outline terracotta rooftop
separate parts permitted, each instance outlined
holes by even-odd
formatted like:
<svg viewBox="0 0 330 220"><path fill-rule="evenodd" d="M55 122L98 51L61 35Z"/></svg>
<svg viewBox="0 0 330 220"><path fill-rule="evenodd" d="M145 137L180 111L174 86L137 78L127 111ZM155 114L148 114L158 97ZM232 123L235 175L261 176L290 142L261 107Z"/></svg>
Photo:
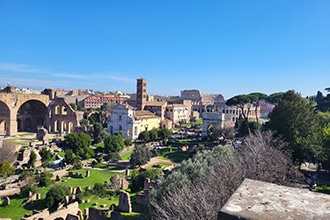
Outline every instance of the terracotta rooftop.
<svg viewBox="0 0 330 220"><path fill-rule="evenodd" d="M330 219L330 195L326 194L309 191L308 188L297 188L277 185L275 184L248 179L245 179L240 186L230 198L220 211L217 219L238 219L261 220L294 219L316 219L321 220Z"/></svg>
<svg viewBox="0 0 330 220"><path fill-rule="evenodd" d="M166 102L159 102L153 101L155 102L146 102L145 106L162 106L166 105Z"/></svg>
<svg viewBox="0 0 330 220"><path fill-rule="evenodd" d="M145 110L141 110L143 111L135 111L135 117L139 119L152 118L159 118L159 116L157 116L153 113L149 111Z"/></svg>

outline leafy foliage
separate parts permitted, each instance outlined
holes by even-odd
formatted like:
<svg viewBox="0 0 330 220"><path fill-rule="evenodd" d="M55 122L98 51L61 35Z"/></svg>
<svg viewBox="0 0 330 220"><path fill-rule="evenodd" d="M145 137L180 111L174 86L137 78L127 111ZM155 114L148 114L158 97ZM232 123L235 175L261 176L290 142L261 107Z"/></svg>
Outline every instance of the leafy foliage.
<svg viewBox="0 0 330 220"><path fill-rule="evenodd" d="M93 194L98 196L101 197L105 197L106 195L106 189L103 184L99 183L95 183L93 189Z"/></svg>
<svg viewBox="0 0 330 220"><path fill-rule="evenodd" d="M29 183L21 187L21 194L20 192L21 197L27 197L29 196L29 192L35 193L37 190L36 185L35 187L33 183Z"/></svg>
<svg viewBox="0 0 330 220"><path fill-rule="evenodd" d="M39 187L46 187L50 185L55 181L51 180L52 175L51 173L43 172L42 172L37 179L38 183L39 182L38 186L39 184Z"/></svg>
<svg viewBox="0 0 330 220"><path fill-rule="evenodd" d="M13 174L15 169L13 168L15 167L12 167L9 161L5 160L6 161L0 162L0 177L7 177Z"/></svg>
<svg viewBox="0 0 330 220"><path fill-rule="evenodd" d="M283 92L276 92L278 93L274 93L268 96L266 99L267 102L273 104L277 104L280 99L281 99L284 94Z"/></svg>
<svg viewBox="0 0 330 220"><path fill-rule="evenodd" d="M102 124L100 123L95 123L93 126L93 143L96 144L102 142L103 139L105 135L103 129Z"/></svg>
<svg viewBox="0 0 330 220"><path fill-rule="evenodd" d="M144 131L140 132L140 133L138 137L139 140L148 141L150 140L150 135L148 131Z"/></svg>
<svg viewBox="0 0 330 220"><path fill-rule="evenodd" d="M150 140L153 140L154 141L158 139L158 133L157 129L153 129L149 131L149 136Z"/></svg>
<svg viewBox="0 0 330 220"><path fill-rule="evenodd" d="M62 185L56 184L47 192L45 200L46 202L46 206L52 211L56 210L59 204L64 202L66 194L67 195L69 195L69 190L66 186Z"/></svg>
<svg viewBox="0 0 330 220"><path fill-rule="evenodd" d="M161 178L156 186L151 192L150 204L152 219L217 219L218 212L245 177L253 179L288 185L293 181L297 181L297 176L291 162L290 158L283 150L285 143L280 140L274 140L269 132L265 134L257 133L257 134L246 137L243 144L236 150L226 147L220 146L211 151L205 151L197 155L192 159L185 161L179 166L173 169L172 173L165 178Z"/></svg>
<svg viewBox="0 0 330 220"><path fill-rule="evenodd" d="M120 135L108 135L104 140L104 148L107 153L112 152L112 153L119 152L125 147L124 138Z"/></svg>
<svg viewBox="0 0 330 220"><path fill-rule="evenodd" d="M292 90L288 90L282 97L271 113L269 115L270 120L267 125L268 128L272 129L277 137L282 137L289 143L289 147L292 152L292 161L302 163L304 159L315 161L315 156L319 157L322 151L320 140L321 140L320 133L321 135L318 116L314 113L313 108L310 104L304 102L301 96L296 93Z"/></svg>
<svg viewBox="0 0 330 220"><path fill-rule="evenodd" d="M166 128L162 128L158 130L158 137L163 140L166 139L167 139L171 138L172 134L171 130L170 130Z"/></svg>
<svg viewBox="0 0 330 220"><path fill-rule="evenodd" d="M67 134L64 139L64 144L67 148L72 150L76 155L82 157L80 158L86 159L92 157L94 154L94 152L92 148L90 147L91 143L91 139L89 135L85 133L79 133L75 132L73 133Z"/></svg>
<svg viewBox="0 0 330 220"><path fill-rule="evenodd" d="M52 156L52 155L51 151L46 148L42 148L39 152L39 154L41 157L41 159L43 167L49 166L48 165L50 160Z"/></svg>
<svg viewBox="0 0 330 220"><path fill-rule="evenodd" d="M147 163L149 161L151 157L151 153L149 149L145 146L140 145L136 145L133 150L132 155L131 153L130 163L134 166L140 166Z"/></svg>
<svg viewBox="0 0 330 220"><path fill-rule="evenodd" d="M131 192L137 192L143 189L145 179L148 178L151 180L153 180L158 176L162 175L163 173L162 169L158 168L156 169L149 169L140 173L139 171L135 170L131 172L131 176L130 185Z"/></svg>
<svg viewBox="0 0 330 220"><path fill-rule="evenodd" d="M32 149L29 157L28 166L30 167L34 167L35 165L36 160L37 156L35 152L34 152Z"/></svg>

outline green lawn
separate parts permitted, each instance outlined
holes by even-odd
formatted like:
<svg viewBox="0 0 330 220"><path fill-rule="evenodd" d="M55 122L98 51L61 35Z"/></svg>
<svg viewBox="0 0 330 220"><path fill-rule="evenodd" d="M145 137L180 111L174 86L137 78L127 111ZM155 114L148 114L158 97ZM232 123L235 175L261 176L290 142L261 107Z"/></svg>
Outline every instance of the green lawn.
<svg viewBox="0 0 330 220"><path fill-rule="evenodd" d="M10 197L12 203L8 206L4 206L0 205L0 218L4 218L9 217L14 220L18 220L26 214L31 214L33 209L41 210L41 209L45 208L44 199L47 193L51 186L42 188L38 189L38 191L41 195L42 200L36 201L32 204L29 204L23 207L22 203L28 199L26 198L21 198L16 195ZM115 174L125 175L124 173L112 172L108 170L90 170L90 177L86 178L73 178L63 177L61 181L54 184L60 184L62 185L75 187L79 186L82 188L83 192L88 185L93 187L95 183L103 183L106 181L110 184L110 177ZM118 205L118 198L113 198L110 201L109 197L104 198L100 198L92 196L93 197L87 197L91 201L88 203L83 203L79 205L82 210L87 207L93 207L93 204L98 203L98 208L102 204L107 204L107 208L112 204ZM85 175L87 169L83 169L79 170L72 170L72 172L76 172ZM87 198L83 198L85 201Z"/></svg>
<svg viewBox="0 0 330 220"><path fill-rule="evenodd" d="M321 186L318 185L316 188L316 191L319 192L323 193L330 194L330 186L325 185Z"/></svg>
<svg viewBox="0 0 330 220"><path fill-rule="evenodd" d="M129 151L125 153L121 156L122 160L128 160L131 156L133 150Z"/></svg>
<svg viewBox="0 0 330 220"><path fill-rule="evenodd" d="M159 156L164 159L168 159L176 163L182 162L182 161L187 159L189 158L189 154L186 152L178 152L177 148L175 147L166 147L168 148L164 148L160 149L160 154ZM172 148L172 152L170 152L170 148Z"/></svg>

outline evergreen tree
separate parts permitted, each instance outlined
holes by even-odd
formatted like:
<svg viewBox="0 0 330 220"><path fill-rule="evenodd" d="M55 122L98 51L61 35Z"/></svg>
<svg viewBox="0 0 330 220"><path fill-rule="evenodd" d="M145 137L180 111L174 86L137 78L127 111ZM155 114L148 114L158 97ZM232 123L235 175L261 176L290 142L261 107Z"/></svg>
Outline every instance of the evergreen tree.
<svg viewBox="0 0 330 220"><path fill-rule="evenodd" d="M131 164L135 167L136 166L140 166L147 163L150 159L151 157L151 153L149 149L145 146L140 145L136 145L133 150L130 160Z"/></svg>
<svg viewBox="0 0 330 220"><path fill-rule="evenodd" d="M304 102L303 98L292 89L285 93L273 110L269 115L270 120L266 126L275 132L275 136L279 136L289 143L289 147L292 152L292 156L293 162L298 162L300 165L305 159L310 160L314 160L318 158L322 152L321 143L320 144L321 139L320 134L321 134L318 117L314 112L312 106L308 103Z"/></svg>

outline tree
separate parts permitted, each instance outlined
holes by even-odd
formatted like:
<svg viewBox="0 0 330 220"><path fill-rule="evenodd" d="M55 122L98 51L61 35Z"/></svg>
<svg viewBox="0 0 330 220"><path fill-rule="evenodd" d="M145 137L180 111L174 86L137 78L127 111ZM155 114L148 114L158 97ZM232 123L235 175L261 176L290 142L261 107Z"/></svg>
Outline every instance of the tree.
<svg viewBox="0 0 330 220"><path fill-rule="evenodd" d="M278 139L273 139L272 134L268 133L262 134L259 132L245 138L241 146L236 150L223 146L219 146L211 150L205 151L198 154L193 158L185 161L179 166L173 169L171 173L164 178L160 178L156 186L150 191L150 206L152 219L217 219L218 212L241 183L245 177L247 178L279 184L290 185L295 184L297 180L302 181L299 175L293 167L289 155L282 150L286 147L286 143Z"/></svg>
<svg viewBox="0 0 330 220"><path fill-rule="evenodd" d="M136 166L140 166L147 163L150 159L151 157L151 153L149 149L145 146L140 145L136 145L133 150L133 151L131 155L130 162L134 167Z"/></svg>
<svg viewBox="0 0 330 220"><path fill-rule="evenodd" d="M52 175L51 173L43 172L42 172L37 179L38 183L39 182L38 186L39 184L39 187L46 187L50 185L55 181L51 180Z"/></svg>
<svg viewBox="0 0 330 220"><path fill-rule="evenodd" d="M46 202L46 206L50 209L48 210L54 211L58 208L59 204L64 202L65 201L65 197L66 195L70 195L69 189L65 186L63 185L56 184L47 192L45 200Z"/></svg>
<svg viewBox="0 0 330 220"><path fill-rule="evenodd" d="M74 154L72 150L71 149L67 149L65 152L64 161L65 162L68 164L73 164L74 162L75 155Z"/></svg>
<svg viewBox="0 0 330 220"><path fill-rule="evenodd" d="M95 123L93 126L93 143L95 144L100 143L103 139L104 134L102 124L100 123Z"/></svg>
<svg viewBox="0 0 330 220"><path fill-rule="evenodd" d="M0 162L0 177L7 177L13 174L15 169L13 168L15 167L12 167L9 161L5 160L2 162Z"/></svg>
<svg viewBox="0 0 330 220"><path fill-rule="evenodd" d="M2 162L7 161L11 163L15 161L16 158L13 144L7 140L2 140L2 146L0 152L0 162Z"/></svg>
<svg viewBox="0 0 330 220"><path fill-rule="evenodd" d="M140 133L138 137L139 140L148 141L150 140L150 135L148 131L144 131L140 132Z"/></svg>
<svg viewBox="0 0 330 220"><path fill-rule="evenodd" d="M20 192L20 196L23 197L28 197L29 195L29 193L34 193L32 194L36 193L37 189L35 185L33 184L35 183L29 183L21 187Z"/></svg>
<svg viewBox="0 0 330 220"><path fill-rule="evenodd" d="M171 130L170 130L166 128L162 128L158 130L158 137L163 140L171 138L172 134Z"/></svg>
<svg viewBox="0 0 330 220"><path fill-rule="evenodd" d="M35 152L34 152L32 149L29 157L28 166L31 167L35 167L35 164L37 156Z"/></svg>
<svg viewBox="0 0 330 220"><path fill-rule="evenodd" d="M152 139L154 141L158 139L158 133L157 129L153 129L149 131L149 135L151 141Z"/></svg>
<svg viewBox="0 0 330 220"><path fill-rule="evenodd" d="M274 93L270 95L266 98L266 102L273 104L277 104L280 99L281 99L284 94L283 92L276 92L278 93Z"/></svg>
<svg viewBox="0 0 330 220"><path fill-rule="evenodd" d="M120 152L125 146L124 140L122 136L120 135L108 135L104 140L104 146L105 150L107 153L112 152Z"/></svg>
<svg viewBox="0 0 330 220"><path fill-rule="evenodd" d="M77 155L85 159L88 158L92 157L94 154L94 152L92 148L90 147L91 143L91 139L89 135L85 133L81 132L82 133L72 132L74 133L67 134L64 138L64 146L69 149L70 149Z"/></svg>
<svg viewBox="0 0 330 220"><path fill-rule="evenodd" d="M131 192L136 192L141 191L144 187L144 182L146 178L150 179L152 181L153 179L154 181L157 176L161 176L163 173L162 169L160 168L156 169L147 169L146 171L140 172L136 170L131 172L131 177L130 186Z"/></svg>
<svg viewBox="0 0 330 220"><path fill-rule="evenodd" d="M268 96L266 94L258 92L253 92L255 93L251 93L248 95L250 98L250 100L255 107L255 110L256 122L259 123L258 114L258 109L260 105L260 103L261 101L266 99Z"/></svg>
<svg viewBox="0 0 330 220"><path fill-rule="evenodd" d="M248 120L251 110L251 97L248 95L238 95L236 96L235 96L226 101L226 105L231 106L235 106L240 109L240 115L243 117L244 121L245 124L250 134L250 129L248 124Z"/></svg>
<svg viewBox="0 0 330 220"><path fill-rule="evenodd" d="M77 110L77 105L74 103L70 103L70 105L73 110Z"/></svg>
<svg viewBox="0 0 330 220"><path fill-rule="evenodd" d="M91 114L88 118L90 124L95 125L93 124L98 123L102 122L100 120L100 113L98 112L94 112L96 113Z"/></svg>
<svg viewBox="0 0 330 220"><path fill-rule="evenodd" d="M316 99L317 104L317 108L320 112L321 111L325 112L330 110L330 94L327 94L327 96L323 96L322 92L318 91L315 99ZM328 92L330 92L330 88L328 88L324 89Z"/></svg>
<svg viewBox="0 0 330 220"><path fill-rule="evenodd" d="M270 120L267 125L267 127L274 131L276 137L283 137L284 140L289 143L289 147L292 152L292 162L301 164L305 159L313 161L318 157L319 157L322 151L320 140L321 140L320 133L321 135L318 117L313 110L313 106L303 101L302 97L293 90L288 90L282 97L269 115Z"/></svg>
<svg viewBox="0 0 330 220"><path fill-rule="evenodd" d="M125 146L131 146L133 144L132 139L128 138L127 137L124 141Z"/></svg>
<svg viewBox="0 0 330 220"><path fill-rule="evenodd" d="M88 120L83 118L83 119L80 120L80 125L83 127L88 128L89 126L89 121Z"/></svg>
<svg viewBox="0 0 330 220"><path fill-rule="evenodd" d="M103 184L99 183L95 183L93 189L93 194L96 195L100 197L105 197L106 193L106 190Z"/></svg>
<svg viewBox="0 0 330 220"><path fill-rule="evenodd" d="M42 165L43 167L47 167L49 164L50 158L51 160L52 155L51 151L45 148L43 148L39 151L39 155L41 156Z"/></svg>

